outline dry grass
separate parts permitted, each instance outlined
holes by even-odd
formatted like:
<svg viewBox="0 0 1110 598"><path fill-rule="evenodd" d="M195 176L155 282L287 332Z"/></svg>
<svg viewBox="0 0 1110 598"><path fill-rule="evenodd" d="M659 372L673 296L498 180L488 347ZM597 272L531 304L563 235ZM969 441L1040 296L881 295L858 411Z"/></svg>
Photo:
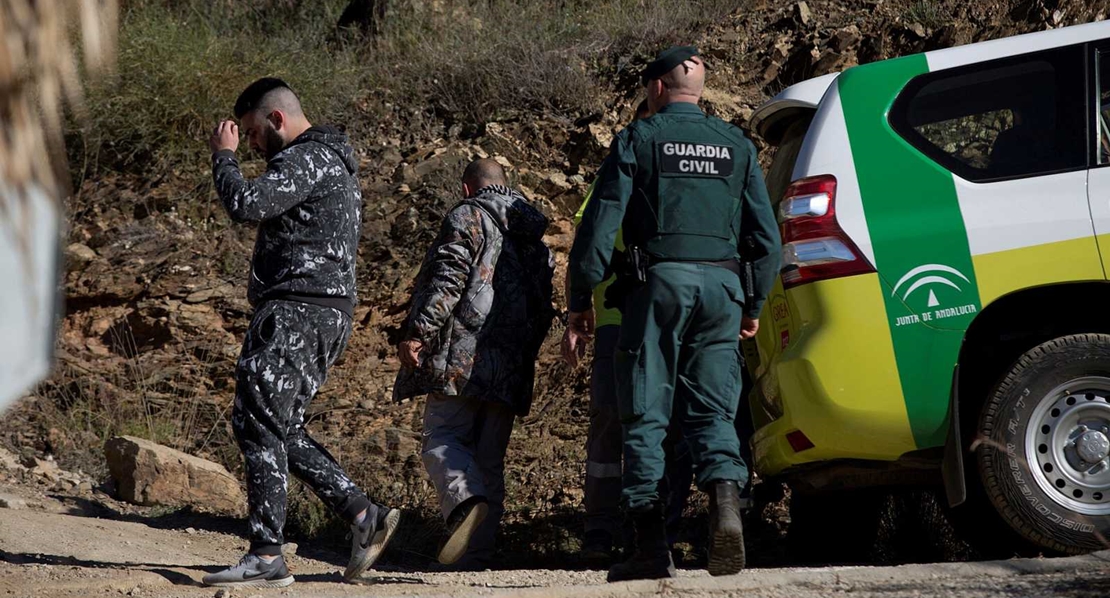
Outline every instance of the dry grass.
<svg viewBox="0 0 1110 598"><path fill-rule="evenodd" d="M382 119L398 119L422 112L449 126L454 123L480 128L485 123L544 112L570 118L601 109L601 100L614 88L634 83L633 70L664 45L689 40L742 5L742 0L670 0L526 1L522 0L395 2L380 37L370 39L334 28L346 1L257 0L236 2L134 0L122 16L118 78L89 89L90 122L70 156L83 173L110 170L142 171L154 176L173 170L200 168L207 162L205 137L217 118L226 118L238 93L257 76L277 76L286 79L301 94L313 120L344 123L355 133L371 132Z"/></svg>
<svg viewBox="0 0 1110 598"><path fill-rule="evenodd" d="M236 469L240 457L230 433L230 406L213 400L212 390L197 381L210 379L215 372L228 372L233 365L215 345L186 347L181 341L173 364L152 362L137 339L126 317L106 333L114 351L120 355L119 364L107 378L91 374L81 364L65 361L58 364L52 377L38 387L21 413L32 417L27 426L47 430L54 429L78 450L62 451L62 447L53 447L66 466L103 474L104 466L99 450L107 440L116 435L139 436L188 453L202 455Z"/></svg>

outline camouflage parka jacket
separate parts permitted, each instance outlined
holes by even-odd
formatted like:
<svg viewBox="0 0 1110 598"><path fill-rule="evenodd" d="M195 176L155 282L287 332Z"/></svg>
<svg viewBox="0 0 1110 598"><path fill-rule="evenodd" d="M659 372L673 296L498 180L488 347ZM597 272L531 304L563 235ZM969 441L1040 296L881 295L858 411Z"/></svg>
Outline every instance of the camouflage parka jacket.
<svg viewBox="0 0 1110 598"><path fill-rule="evenodd" d="M394 389L395 400L431 393L472 397L506 404L519 414L526 414L531 406L536 358L555 314L552 303L553 256L542 240L549 221L520 194L505 187L493 186L484 188L449 211L434 244L429 249L416 280L410 313L405 324L405 338L424 342L420 368L401 368Z"/></svg>

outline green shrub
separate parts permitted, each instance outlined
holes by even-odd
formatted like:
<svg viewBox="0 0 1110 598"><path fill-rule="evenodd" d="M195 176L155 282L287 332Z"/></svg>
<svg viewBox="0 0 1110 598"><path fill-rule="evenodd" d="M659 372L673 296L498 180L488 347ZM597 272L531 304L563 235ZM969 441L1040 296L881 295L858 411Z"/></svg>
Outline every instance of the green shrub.
<svg viewBox="0 0 1110 598"><path fill-rule="evenodd" d="M231 107L242 88L261 75L286 77L318 115L326 120L347 114L356 95L360 68L353 50L339 47L325 49L327 26L334 20L332 14L321 10L302 15L302 19L280 19L287 25L279 27L254 13L235 8L235 4L223 9L195 0L167 5L155 3L133 3L123 15L120 35L118 76L88 89L89 120L84 131L88 155L94 169L164 168L193 162L207 156L207 137L219 118L231 118Z"/></svg>
<svg viewBox="0 0 1110 598"><path fill-rule="evenodd" d="M908 7L903 14L903 20L912 23L917 23L928 29L936 29L946 24L951 18L944 7L934 0L918 0Z"/></svg>

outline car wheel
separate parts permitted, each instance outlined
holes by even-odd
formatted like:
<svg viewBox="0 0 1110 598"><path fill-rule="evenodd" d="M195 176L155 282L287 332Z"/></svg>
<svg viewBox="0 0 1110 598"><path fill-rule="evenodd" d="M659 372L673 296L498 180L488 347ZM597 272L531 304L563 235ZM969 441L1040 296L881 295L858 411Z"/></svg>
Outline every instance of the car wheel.
<svg viewBox="0 0 1110 598"><path fill-rule="evenodd" d="M1025 353L998 384L981 412L978 436L973 445L982 484L989 501L1010 527L1024 538L1043 549L1072 554L1107 548L1106 535L1110 533L1110 335L1082 334L1053 339Z"/></svg>

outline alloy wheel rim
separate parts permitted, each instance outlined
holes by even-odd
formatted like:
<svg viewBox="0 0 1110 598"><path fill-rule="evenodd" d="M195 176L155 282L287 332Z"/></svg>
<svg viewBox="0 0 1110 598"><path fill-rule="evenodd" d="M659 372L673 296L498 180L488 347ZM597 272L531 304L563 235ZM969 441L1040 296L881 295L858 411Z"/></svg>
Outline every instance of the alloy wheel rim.
<svg viewBox="0 0 1110 598"><path fill-rule="evenodd" d="M1091 515L1110 515L1110 378L1091 376L1068 381L1044 395L1033 412L1026 429L1026 460L1040 489L1056 503L1075 512Z"/></svg>

